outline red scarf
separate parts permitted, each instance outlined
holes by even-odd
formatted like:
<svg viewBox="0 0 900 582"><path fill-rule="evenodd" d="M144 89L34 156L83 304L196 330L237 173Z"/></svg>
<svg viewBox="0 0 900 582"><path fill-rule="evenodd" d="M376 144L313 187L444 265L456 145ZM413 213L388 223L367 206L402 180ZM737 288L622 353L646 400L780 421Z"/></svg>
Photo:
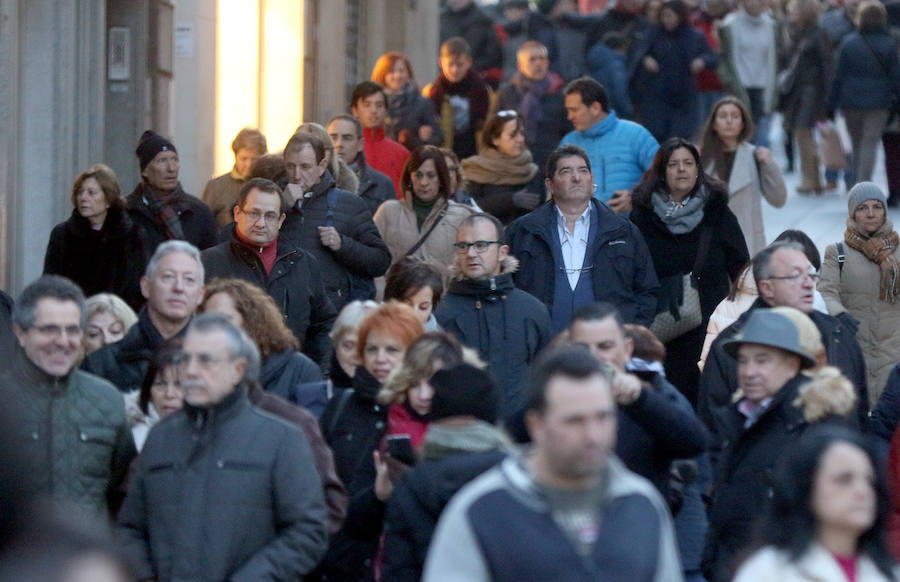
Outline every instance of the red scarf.
<svg viewBox="0 0 900 582"><path fill-rule="evenodd" d="M243 237L239 231L235 229L236 236L240 243L253 250L259 257L264 266L267 277L273 268L277 255L277 238L267 244L263 245L258 244Z"/></svg>

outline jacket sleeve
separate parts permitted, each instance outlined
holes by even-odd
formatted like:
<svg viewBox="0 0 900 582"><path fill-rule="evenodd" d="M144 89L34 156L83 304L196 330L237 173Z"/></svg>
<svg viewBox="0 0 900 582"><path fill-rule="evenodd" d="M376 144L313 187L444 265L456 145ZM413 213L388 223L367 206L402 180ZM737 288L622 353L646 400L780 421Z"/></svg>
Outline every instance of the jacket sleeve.
<svg viewBox="0 0 900 582"><path fill-rule="evenodd" d="M198 236L198 249L201 251L219 244L218 226L212 213L206 205L201 203L195 213L199 223L200 232Z"/></svg>
<svg viewBox="0 0 900 582"><path fill-rule="evenodd" d="M479 544L469 523L465 504L458 497L450 503L442 514L437 526L426 560L422 582L489 582L491 578Z"/></svg>
<svg viewBox="0 0 900 582"><path fill-rule="evenodd" d="M412 495L403 481L395 488L387 507L384 527L383 550L384 559L380 579L393 582L419 582L422 575L421 568L424 560L424 549L417 544L412 528L424 522L423 518L418 515L410 515L408 510L413 506L409 499Z"/></svg>
<svg viewBox="0 0 900 582"><path fill-rule="evenodd" d="M693 57L703 59L707 69L715 71L718 61L718 56L714 53L709 44L705 35L698 30L694 29L693 31L695 42L695 49L696 53Z"/></svg>
<svg viewBox="0 0 900 582"><path fill-rule="evenodd" d="M764 198L771 205L776 208L782 208L786 202L787 196L787 188L780 167L777 162L774 160L767 164L757 164L759 170L760 184Z"/></svg>
<svg viewBox="0 0 900 582"><path fill-rule="evenodd" d="M822 296L825 302L827 310L830 315L835 316L847 311L841 300L841 280L840 265L837 259L837 251L835 243L826 247L820 275L820 279L817 285L817 289Z"/></svg>
<svg viewBox="0 0 900 582"><path fill-rule="evenodd" d="M688 458L698 455L706 450L706 431L692 411L686 410L651 388L644 387L638 398L632 404L622 407L623 411L630 416L653 438L656 449L666 456L673 458Z"/></svg>
<svg viewBox="0 0 900 582"><path fill-rule="evenodd" d="M640 231L634 223L629 223L635 247L635 263L633 285L633 291L637 307L635 323L649 327L655 318L659 291L659 284L650 252Z"/></svg>
<svg viewBox="0 0 900 582"><path fill-rule="evenodd" d="M353 229L350 235L342 234L341 247L335 254L336 258L350 270L360 276L372 278L382 276L387 270L391 263L391 254L369 214L368 207L360 200L361 206L355 214L353 220Z"/></svg>
<svg viewBox="0 0 900 582"><path fill-rule="evenodd" d="M65 273L62 269L64 263L64 259L62 249L62 233L60 227L55 227L51 232L45 255L43 274L61 274Z"/></svg>
<svg viewBox="0 0 900 582"><path fill-rule="evenodd" d="M719 42L719 63L717 69L717 74L721 82L727 93L730 93L740 98L742 102L749 106L749 99L745 89L740 81L738 73L735 65L733 52L731 26L727 22L718 28Z"/></svg>
<svg viewBox="0 0 900 582"><path fill-rule="evenodd" d="M313 570L324 555L327 548L327 519L321 484L318 479L309 479L309 475L316 474L309 443L296 429L288 429L281 440L272 472L272 496L278 531L276 537L258 551L230 577L230 582L247 582L265 580L289 580L304 576Z"/></svg>
<svg viewBox="0 0 900 582"><path fill-rule="evenodd" d="M139 458L136 474L132 480L117 519L116 538L134 575L137 580L152 579L156 576L150 557L149 536L147 522L147 512L144 485L144 470Z"/></svg>
<svg viewBox="0 0 900 582"><path fill-rule="evenodd" d="M869 420L869 428L873 435L888 445L891 442L900 418L900 365L894 367L890 373L883 392L879 399Z"/></svg>
<svg viewBox="0 0 900 582"><path fill-rule="evenodd" d="M827 111L834 112L838 107L847 63L848 53L846 42L842 42L838 51L834 74L827 100Z"/></svg>
<svg viewBox="0 0 900 582"><path fill-rule="evenodd" d="M725 246L724 253L727 262L726 267L730 281L737 281L742 271L750 259L749 252L745 238L735 215L730 209L726 208L723 214L723 219L720 227L722 231L720 238Z"/></svg>
<svg viewBox="0 0 900 582"><path fill-rule="evenodd" d="M313 287L310 298L310 321L305 333L305 338L302 338L304 352L315 362L327 361L332 352L332 345L329 333L338 314L326 292L321 277L311 273L309 279ZM309 267L311 271L317 269L317 264L312 256Z"/></svg>
<svg viewBox="0 0 900 582"><path fill-rule="evenodd" d="M422 119L422 125L426 125L432 128L432 134L427 143L440 146L444 141L444 133L440 123L436 115L431 101L423 97L419 101L419 107Z"/></svg>
<svg viewBox="0 0 900 582"><path fill-rule="evenodd" d="M727 404L736 388L736 367L734 362L724 351L721 346L722 333L713 343L707 358L701 378L697 406L697 414L699 418L706 426L710 434L709 443L710 457L714 467L717 456L722 449L721 436L717 434L716 427L713 417L713 410L720 406Z"/></svg>
<svg viewBox="0 0 900 582"><path fill-rule="evenodd" d="M641 172L645 172L650 169L656 154L659 148L659 144L655 137L647 130L642 127L638 127L639 131L634 137L636 138L632 143L637 153Z"/></svg>
<svg viewBox="0 0 900 582"><path fill-rule="evenodd" d="M126 484L130 466L133 460L137 455L133 434L124 416L123 412L122 421L117 427L114 447L110 460L110 477L106 494L110 515L115 516L118 512L125 498Z"/></svg>

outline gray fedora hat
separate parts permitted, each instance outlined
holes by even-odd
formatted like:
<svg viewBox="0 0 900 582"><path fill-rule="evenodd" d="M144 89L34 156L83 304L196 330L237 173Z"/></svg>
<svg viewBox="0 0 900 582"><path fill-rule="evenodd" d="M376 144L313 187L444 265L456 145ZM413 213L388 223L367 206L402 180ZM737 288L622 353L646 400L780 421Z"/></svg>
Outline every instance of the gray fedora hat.
<svg viewBox="0 0 900 582"><path fill-rule="evenodd" d="M749 343L763 345L777 348L795 355L801 358L803 368L811 367L816 364L814 358L805 351L800 343L798 330L791 320L782 315L765 308L753 310L743 328L735 337L723 342L723 349L730 355L736 358L738 349L740 345Z"/></svg>

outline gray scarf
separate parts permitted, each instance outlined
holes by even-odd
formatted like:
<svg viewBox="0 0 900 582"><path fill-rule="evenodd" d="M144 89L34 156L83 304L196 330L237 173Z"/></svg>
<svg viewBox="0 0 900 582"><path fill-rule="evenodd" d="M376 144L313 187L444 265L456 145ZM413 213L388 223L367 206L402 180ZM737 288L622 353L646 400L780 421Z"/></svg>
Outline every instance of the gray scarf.
<svg viewBox="0 0 900 582"><path fill-rule="evenodd" d="M704 207L709 195L706 185L702 184L695 191L679 203L672 201L668 194L657 190L652 193L651 200L654 211L672 234L683 234L693 231L699 224L704 216Z"/></svg>
<svg viewBox="0 0 900 582"><path fill-rule="evenodd" d="M423 459L439 459L450 455L464 453L477 453L497 450L504 451L512 451L512 446L505 434L492 424L478 420L464 426L452 427L442 426L438 424L430 424L425 437L423 447Z"/></svg>

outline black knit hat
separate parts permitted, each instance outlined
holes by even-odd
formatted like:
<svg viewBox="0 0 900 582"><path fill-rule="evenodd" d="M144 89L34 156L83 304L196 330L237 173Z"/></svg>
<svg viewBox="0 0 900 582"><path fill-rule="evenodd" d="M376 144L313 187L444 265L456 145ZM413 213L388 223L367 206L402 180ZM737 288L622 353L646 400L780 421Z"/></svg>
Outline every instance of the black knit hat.
<svg viewBox="0 0 900 582"><path fill-rule="evenodd" d="M453 416L472 416L492 424L496 423L498 416L499 396L496 384L488 373L469 364L464 363L437 371L429 381L434 391L430 411L430 419L434 421Z"/></svg>
<svg viewBox="0 0 900 582"><path fill-rule="evenodd" d="M147 130L140 136L136 152L142 172L150 162L155 158L157 154L163 151L172 151L178 153L175 147L169 140L162 136L151 130Z"/></svg>

